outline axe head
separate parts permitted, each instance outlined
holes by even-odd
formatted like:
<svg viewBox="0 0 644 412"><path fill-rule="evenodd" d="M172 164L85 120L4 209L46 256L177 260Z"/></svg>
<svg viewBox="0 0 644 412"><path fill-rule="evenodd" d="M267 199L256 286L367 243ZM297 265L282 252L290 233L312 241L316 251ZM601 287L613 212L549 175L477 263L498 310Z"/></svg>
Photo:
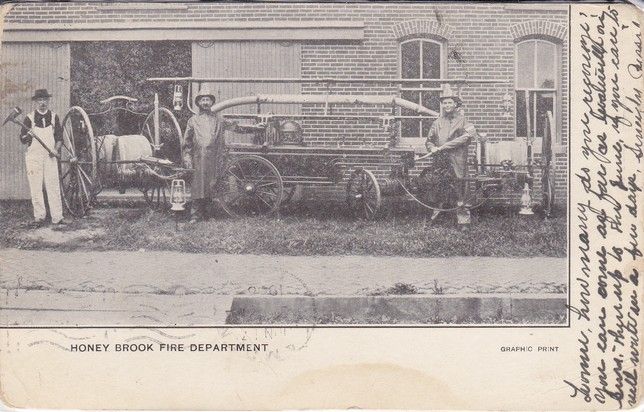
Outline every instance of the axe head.
<svg viewBox="0 0 644 412"><path fill-rule="evenodd" d="M4 121L2 125L4 126L5 124L9 122L13 122L21 113L22 115L22 110L18 107L14 107L11 112Z"/></svg>

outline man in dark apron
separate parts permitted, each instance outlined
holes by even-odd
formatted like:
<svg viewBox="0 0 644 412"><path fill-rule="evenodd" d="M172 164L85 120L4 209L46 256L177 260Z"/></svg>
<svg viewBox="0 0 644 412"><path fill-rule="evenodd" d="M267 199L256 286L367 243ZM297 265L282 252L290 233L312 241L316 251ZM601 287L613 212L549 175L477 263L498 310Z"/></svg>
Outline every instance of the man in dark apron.
<svg viewBox="0 0 644 412"><path fill-rule="evenodd" d="M209 206L215 194L211 182L217 182L221 178L225 160L225 130L230 130L240 133L253 133L264 130L264 126L260 124L251 126L241 126L236 123L225 119L211 111L215 98L214 94L203 86L195 98L195 104L198 109L198 113L192 116L188 121L184 137L183 158L185 167L194 169L191 186L192 210L192 217L191 222L207 219Z"/></svg>

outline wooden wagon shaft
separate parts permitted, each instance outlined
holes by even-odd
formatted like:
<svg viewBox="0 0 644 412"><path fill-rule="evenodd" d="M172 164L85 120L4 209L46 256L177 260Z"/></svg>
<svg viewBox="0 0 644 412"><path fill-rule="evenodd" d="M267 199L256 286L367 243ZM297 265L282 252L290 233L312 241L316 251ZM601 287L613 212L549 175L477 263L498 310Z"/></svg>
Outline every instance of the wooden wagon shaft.
<svg viewBox="0 0 644 412"><path fill-rule="evenodd" d="M211 82L224 83L368 83L391 84L416 83L420 83L424 82L464 84L472 83L487 84L494 84L509 83L509 81L501 79L459 78L414 79L404 78L395 78L391 79L377 78L253 78L231 78L227 77L213 78L181 77L161 77L157 78L148 78L147 81L162 81L179 82L183 81L201 83Z"/></svg>
<svg viewBox="0 0 644 412"><path fill-rule="evenodd" d="M267 103L284 104L351 104L394 105L408 109L416 112L438 117L438 113L416 103L394 96L372 95L309 95L287 94L262 94L258 95L245 96L229 99L214 105L211 110L214 112L219 112L228 108L248 104L263 104Z"/></svg>

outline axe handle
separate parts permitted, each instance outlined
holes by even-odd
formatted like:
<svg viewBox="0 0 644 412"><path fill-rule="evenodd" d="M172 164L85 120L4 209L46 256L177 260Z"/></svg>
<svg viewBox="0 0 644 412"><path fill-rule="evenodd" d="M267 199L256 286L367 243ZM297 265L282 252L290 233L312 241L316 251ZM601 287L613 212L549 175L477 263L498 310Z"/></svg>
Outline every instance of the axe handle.
<svg viewBox="0 0 644 412"><path fill-rule="evenodd" d="M44 143L30 128L28 132L29 135L37 140L49 154L53 156L60 160L60 156L56 153L54 152L46 145Z"/></svg>
<svg viewBox="0 0 644 412"><path fill-rule="evenodd" d="M43 141L33 132L32 128L27 128L25 124L24 123L17 120L15 118L11 119L8 118L7 120L20 126L23 128L27 129L27 132L31 137L36 139L43 148L51 155L59 160L61 159L59 155L51 150L47 145L45 145Z"/></svg>
<svg viewBox="0 0 644 412"><path fill-rule="evenodd" d="M31 137L36 139L43 148L51 155L55 157L59 160L60 160L60 156L56 153L54 152L46 145L44 143L33 131L31 128L28 128L27 132ZM18 120L13 119L12 122L24 128L26 128L26 127L23 123L18 121Z"/></svg>

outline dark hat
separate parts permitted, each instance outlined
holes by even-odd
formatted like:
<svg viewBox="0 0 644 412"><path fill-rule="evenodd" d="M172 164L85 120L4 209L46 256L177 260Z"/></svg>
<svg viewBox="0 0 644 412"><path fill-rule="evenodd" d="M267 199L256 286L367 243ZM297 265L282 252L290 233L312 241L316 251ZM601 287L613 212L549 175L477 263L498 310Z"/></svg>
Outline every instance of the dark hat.
<svg viewBox="0 0 644 412"><path fill-rule="evenodd" d="M203 97L209 97L214 101L212 102L216 102L216 99L214 93L210 88L208 85L203 85L205 86L202 86L197 94L194 100L196 104L200 98Z"/></svg>
<svg viewBox="0 0 644 412"><path fill-rule="evenodd" d="M43 98L48 98L52 97L52 95L48 93L47 89L37 89L32 97L32 100L35 100Z"/></svg>
<svg viewBox="0 0 644 412"><path fill-rule="evenodd" d="M442 101L446 99L452 99L455 103L458 106L462 105L462 101L458 93L454 93L451 88L449 84L444 84L442 88L442 91L439 100Z"/></svg>

